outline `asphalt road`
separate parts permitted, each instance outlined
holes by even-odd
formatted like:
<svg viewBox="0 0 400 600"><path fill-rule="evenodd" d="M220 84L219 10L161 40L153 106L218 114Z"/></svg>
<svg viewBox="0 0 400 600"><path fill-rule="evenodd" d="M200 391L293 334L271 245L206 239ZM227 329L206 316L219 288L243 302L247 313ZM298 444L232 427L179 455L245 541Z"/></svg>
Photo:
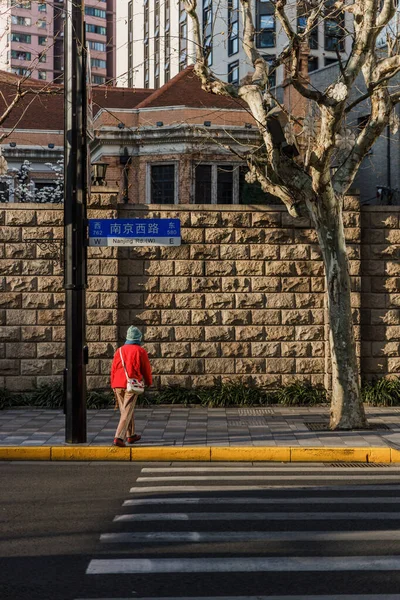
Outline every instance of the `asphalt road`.
<svg viewBox="0 0 400 600"><path fill-rule="evenodd" d="M0 463L0 598L12 600L64 600L153 598L218 600L300 600L311 597L316 600L398 600L400 596L400 467L335 467L327 465L222 464L48 463Z"/></svg>

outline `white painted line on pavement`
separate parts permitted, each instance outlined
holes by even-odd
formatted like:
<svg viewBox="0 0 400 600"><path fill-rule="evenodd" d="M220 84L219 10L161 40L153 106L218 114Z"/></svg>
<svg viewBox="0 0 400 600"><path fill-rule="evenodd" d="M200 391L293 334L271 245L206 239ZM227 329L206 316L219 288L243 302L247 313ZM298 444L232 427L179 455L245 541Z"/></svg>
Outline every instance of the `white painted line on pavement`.
<svg viewBox="0 0 400 600"><path fill-rule="evenodd" d="M189 558L141 559L95 559L90 562L86 572L90 575L99 574L113 574L184 573L269 572L325 572L348 571L400 571L400 556L368 556L320 557L314 556L312 557L269 557L211 558Z"/></svg>
<svg viewBox="0 0 400 600"><path fill-rule="evenodd" d="M230 512L225 513L221 512L183 513L142 513L117 515L113 521L208 521L225 520L229 521L263 520L322 520L365 520L369 519L378 520L400 520L400 512L383 512L379 511L371 512L343 512L334 513L324 512L275 512L271 513L265 512L242 512L238 513Z"/></svg>
<svg viewBox="0 0 400 600"><path fill-rule="evenodd" d="M280 490L285 489L293 491L307 491L311 490L316 491L355 491L359 490L366 491L396 491L400 492L400 485L381 485L371 485L367 484L353 485L341 485L319 486L300 484L296 485L276 486L263 485L253 486L190 486L183 485L179 486L175 485L171 486L163 485L154 486L132 487L129 493L152 493L175 492L179 491L186 492L208 492L241 491ZM297 482L300 479L296 478Z"/></svg>
<svg viewBox="0 0 400 600"><path fill-rule="evenodd" d="M272 542L299 541L315 542L338 541L400 541L400 530L373 531L348 531L344 532L310 531L289 531L281 532L259 531L246 531L234 532L230 531L214 532L199 532L195 531L171 532L107 533L100 536L100 541L106 543L159 543L163 542L172 543L180 542L185 543L230 542L243 542L266 541Z"/></svg>
<svg viewBox="0 0 400 600"><path fill-rule="evenodd" d="M272 475L249 475L237 476L239 475L215 476L211 475L207 476L200 476L183 475L179 476L168 476L138 477L136 482L154 482L175 481L179 482L192 481L269 481L282 481L299 480L299 476L295 475L291 476L281 475L276 476ZM387 474L387 470L378 477L374 474L369 474L367 471L355 473L351 475L351 479L367 479L377 481L384 479L387 480L400 480L400 474L395 475ZM311 480L334 481L349 480L349 475L338 475L334 477L331 475L323 475L315 474L308 476L305 473L304 477Z"/></svg>
<svg viewBox="0 0 400 600"><path fill-rule="evenodd" d="M241 504L265 505L300 504L338 504L338 497L276 497L272 498L244 497L213 497L188 497L176 498L170 497L162 498L156 498L130 499L123 502L123 506L137 506L173 504L203 505L214 504L218 505ZM400 504L400 499L397 497L340 497L340 502L348 504Z"/></svg>
<svg viewBox="0 0 400 600"><path fill-rule="evenodd" d="M299 466L292 463L287 463L287 466L282 465L274 466L267 465L263 467L245 466L240 467L234 466L186 467L147 467L141 469L141 473L177 473L189 471L195 473L228 472L240 472L244 471L249 472L281 472L299 471L307 473L311 471L330 472L344 472L365 471L369 472L384 471L400 471L400 466L392 466L388 464L384 466L350 467L333 467L309 466L306 464Z"/></svg>

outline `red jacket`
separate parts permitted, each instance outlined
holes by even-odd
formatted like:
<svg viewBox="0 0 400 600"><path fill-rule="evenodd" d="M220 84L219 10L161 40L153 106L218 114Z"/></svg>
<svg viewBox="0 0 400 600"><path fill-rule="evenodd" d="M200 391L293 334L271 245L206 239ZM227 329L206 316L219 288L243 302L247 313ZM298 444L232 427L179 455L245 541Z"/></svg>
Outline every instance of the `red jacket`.
<svg viewBox="0 0 400 600"><path fill-rule="evenodd" d="M140 381L144 380L146 386L152 386L152 373L148 355L145 349L136 344L127 344L122 346L122 352L125 365L129 378L134 378ZM127 382L125 372L121 361L120 352L118 348L114 356L111 369L111 388L127 388Z"/></svg>

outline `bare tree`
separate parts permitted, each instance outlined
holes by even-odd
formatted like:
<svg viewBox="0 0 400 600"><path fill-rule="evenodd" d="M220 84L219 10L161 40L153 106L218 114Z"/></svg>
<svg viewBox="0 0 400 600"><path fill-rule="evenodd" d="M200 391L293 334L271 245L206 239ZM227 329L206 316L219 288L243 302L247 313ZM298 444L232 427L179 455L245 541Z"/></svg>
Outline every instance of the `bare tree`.
<svg viewBox="0 0 400 600"><path fill-rule="evenodd" d="M268 126L273 115L274 100L268 85L269 67L255 46L255 29L252 16L251 0L240 0L243 22L243 48L253 67L253 72L246 82L237 88L217 78L208 67L202 43L202 36L197 10L197 0L185 0L185 7L192 21L196 51L195 72L200 79L203 89L212 93L240 98L247 104L257 124L264 143L263 156L246 156L250 172L256 176L265 192L269 192L280 198L292 216L297 217L304 205L316 229L325 267L329 319L332 378L331 429L363 428L367 425L360 393L360 382L352 317L349 268L343 225L343 198L350 187L364 158L389 122L395 106L400 100L400 92L390 88L390 80L400 69L400 50L396 40L388 43L385 57L377 47L377 38L395 15L395 0L356 0L352 4L339 0L333 5L321 0L306 0L307 18L301 33L294 28L286 13L287 0L274 0L275 14L288 38L288 45L276 60L275 66L285 64L290 84L314 109L318 116L319 135L309 150L302 149L299 157L291 157L282 152L282 145L274 139ZM339 61L338 75L336 80L323 90L314 89L301 73L301 54L318 22L327 15L327 5L329 14L334 17L345 10L353 14L353 46L345 62ZM338 135L346 128L346 119L358 101L369 99L371 110L368 120L351 145L343 144L336 171L331 169ZM359 75L363 78L367 91L366 95L351 103L349 99ZM288 114L289 121L298 122L295 114Z"/></svg>

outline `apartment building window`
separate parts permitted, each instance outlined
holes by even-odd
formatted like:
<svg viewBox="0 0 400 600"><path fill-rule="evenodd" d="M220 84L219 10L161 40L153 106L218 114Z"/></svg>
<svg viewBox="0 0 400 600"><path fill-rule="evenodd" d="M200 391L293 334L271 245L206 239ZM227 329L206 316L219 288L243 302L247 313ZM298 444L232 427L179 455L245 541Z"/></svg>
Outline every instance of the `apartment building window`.
<svg viewBox="0 0 400 600"><path fill-rule="evenodd" d="M42 46L45 46L47 43L47 37L45 36L38 36L38 44Z"/></svg>
<svg viewBox="0 0 400 600"><path fill-rule="evenodd" d="M47 57L46 53L41 53L39 56L39 63L43 63L47 62Z"/></svg>
<svg viewBox="0 0 400 600"><path fill-rule="evenodd" d="M11 6L16 8L23 9L31 9L31 1L29 0L18 1L16 0L11 0Z"/></svg>
<svg viewBox="0 0 400 600"><path fill-rule="evenodd" d="M38 6L39 13L40 12L46 13L47 11L47 4L45 3L39 3Z"/></svg>
<svg viewBox="0 0 400 600"><path fill-rule="evenodd" d="M328 66L334 64L338 62L338 59L336 58L329 58L325 57L324 60L324 66Z"/></svg>
<svg viewBox="0 0 400 600"><path fill-rule="evenodd" d="M31 60L31 52L15 50L11 50L11 58L16 60L29 61Z"/></svg>
<svg viewBox="0 0 400 600"><path fill-rule="evenodd" d="M26 26L31 26L32 22L31 18L27 17L12 15L11 18L11 22L13 25Z"/></svg>
<svg viewBox="0 0 400 600"><path fill-rule="evenodd" d="M165 23L164 32L164 83L168 82L170 78L170 56L171 52L170 41L170 0L165 0L164 5L164 19Z"/></svg>
<svg viewBox="0 0 400 600"><path fill-rule="evenodd" d="M239 50L239 0L228 0L228 55L230 56L236 54Z"/></svg>
<svg viewBox="0 0 400 600"><path fill-rule="evenodd" d="M187 47L188 43L187 38L187 14L185 8L184 1L180 0L179 5L179 68L180 71L184 69L187 65Z"/></svg>
<svg viewBox="0 0 400 600"><path fill-rule="evenodd" d="M239 85L239 61L235 61L235 62L228 64L228 83L232 84L233 85Z"/></svg>
<svg viewBox="0 0 400 600"><path fill-rule="evenodd" d="M259 48L268 48L275 47L276 27L274 13L274 5L270 2L258 2L257 5L256 17L257 21L257 30L256 43Z"/></svg>
<svg viewBox="0 0 400 600"><path fill-rule="evenodd" d="M344 13L334 8L334 0L327 0L325 4L324 35L324 47L326 51L337 51L344 52Z"/></svg>
<svg viewBox="0 0 400 600"><path fill-rule="evenodd" d="M47 72L42 70L39 70L38 73L38 79L41 80L46 80L47 78Z"/></svg>
<svg viewBox="0 0 400 600"><path fill-rule="evenodd" d="M308 61L308 71L311 72L317 70L319 67L319 62L318 57L314 56L309 56Z"/></svg>
<svg viewBox="0 0 400 600"><path fill-rule="evenodd" d="M195 166L195 193L194 195L196 204L237 204L239 201L239 166L231 164L213 164L201 163Z"/></svg>
<svg viewBox="0 0 400 600"><path fill-rule="evenodd" d="M14 74L25 77L30 77L31 75L31 70L19 67L18 67L16 68L12 68L11 70Z"/></svg>
<svg viewBox="0 0 400 600"><path fill-rule="evenodd" d="M106 35L106 28L102 26L95 25L86 23L85 26L86 32L101 35Z"/></svg>
<svg viewBox="0 0 400 600"><path fill-rule="evenodd" d="M105 52L107 51L106 44L101 42L93 41L89 40L88 43L90 49L93 50L101 52Z"/></svg>
<svg viewBox="0 0 400 600"><path fill-rule="evenodd" d="M107 65L106 61L101 59L96 58L92 58L91 61L91 67L94 68L106 69Z"/></svg>
<svg viewBox="0 0 400 600"><path fill-rule="evenodd" d="M204 56L206 57L207 65L211 66L213 61L212 50L213 46L212 41L213 15L212 0L203 0L203 44Z"/></svg>
<svg viewBox="0 0 400 600"><path fill-rule="evenodd" d="M149 54L149 0L144 0L144 87L147 88L149 87L149 70L150 72L149 63L150 59Z"/></svg>
<svg viewBox="0 0 400 600"><path fill-rule="evenodd" d="M97 85L101 85L105 84L106 79L104 76L96 75L92 74L92 83Z"/></svg>
<svg viewBox="0 0 400 600"><path fill-rule="evenodd" d="M16 33L11 33L11 42L15 42L22 43L30 44L31 42L32 37L30 34Z"/></svg>
<svg viewBox="0 0 400 600"><path fill-rule="evenodd" d="M301 1L297 5L297 32L300 34L304 33L307 23L307 19L309 15L309 12L306 7ZM309 38L309 45L310 49L318 49L318 25L312 29Z"/></svg>
<svg viewBox="0 0 400 600"><path fill-rule="evenodd" d="M150 164L148 166L150 170L150 204L174 204L176 196L175 171L176 164Z"/></svg>
<svg viewBox="0 0 400 600"><path fill-rule="evenodd" d="M85 13L86 15L100 18L106 18L106 11L104 10L92 7L86 6L85 9Z"/></svg>
<svg viewBox="0 0 400 600"><path fill-rule="evenodd" d="M268 78L270 87L275 87L276 85L276 69L274 65L275 59L275 55L263 55L263 57L267 63L269 67L269 76Z"/></svg>
<svg viewBox="0 0 400 600"><path fill-rule="evenodd" d="M46 28L47 24L46 20L44 19L39 19L36 23L37 27L42 28Z"/></svg>
<svg viewBox="0 0 400 600"><path fill-rule="evenodd" d="M156 89L160 87L160 0L155 0L154 7L154 86Z"/></svg>

